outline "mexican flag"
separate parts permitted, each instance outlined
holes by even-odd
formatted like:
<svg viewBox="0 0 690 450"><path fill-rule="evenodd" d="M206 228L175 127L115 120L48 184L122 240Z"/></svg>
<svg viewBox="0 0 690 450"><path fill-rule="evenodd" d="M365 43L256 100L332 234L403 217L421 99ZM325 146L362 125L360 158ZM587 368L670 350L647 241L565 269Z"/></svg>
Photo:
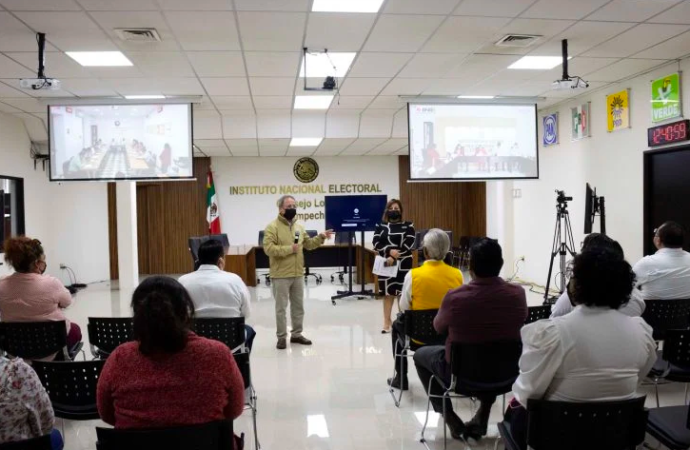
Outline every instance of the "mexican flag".
<svg viewBox="0 0 690 450"><path fill-rule="evenodd" d="M218 201L213 180L212 172L209 170L207 177L207 221L209 225L209 234L220 234L221 230L219 214Z"/></svg>

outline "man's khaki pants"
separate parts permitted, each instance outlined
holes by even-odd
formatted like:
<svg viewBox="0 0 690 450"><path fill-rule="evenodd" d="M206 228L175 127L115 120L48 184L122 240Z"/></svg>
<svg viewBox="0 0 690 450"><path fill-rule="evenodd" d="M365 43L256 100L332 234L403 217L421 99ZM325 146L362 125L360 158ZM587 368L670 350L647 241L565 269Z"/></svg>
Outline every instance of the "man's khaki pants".
<svg viewBox="0 0 690 450"><path fill-rule="evenodd" d="M278 338L286 338L287 334L287 326L286 311L289 301L290 305L291 324L292 326L291 333L291 337L302 337L304 312L303 296L304 292L304 279L301 277L281 278L271 278L272 291L275 301L275 306L277 333Z"/></svg>

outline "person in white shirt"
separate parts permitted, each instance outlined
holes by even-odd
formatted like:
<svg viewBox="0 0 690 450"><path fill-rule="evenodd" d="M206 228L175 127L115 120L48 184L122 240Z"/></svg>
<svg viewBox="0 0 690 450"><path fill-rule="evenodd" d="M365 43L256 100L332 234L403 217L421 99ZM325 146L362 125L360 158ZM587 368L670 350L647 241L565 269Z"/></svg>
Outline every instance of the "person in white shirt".
<svg viewBox="0 0 690 450"><path fill-rule="evenodd" d="M683 228L679 223L668 221L655 230L654 245L658 250L655 254L644 257L634 265L633 270L638 278L636 288L640 291L643 299L658 299L667 300L690 299L690 254L682 249L686 235Z"/></svg>
<svg viewBox="0 0 690 450"><path fill-rule="evenodd" d="M586 236L582 244L581 252L593 248L607 248L619 254L621 258L624 258L624 253L622 248L618 242L603 234L597 233L592 233ZM645 304L640 291L635 289L632 293L630 300L619 308L619 312L631 317L640 317L645 309ZM576 307L572 304L567 288L553 306L550 317L551 319L565 315L571 312Z"/></svg>
<svg viewBox="0 0 690 450"><path fill-rule="evenodd" d="M514 398L506 412L506 419L511 425L511 433L521 447L526 448L527 414L525 407L529 399L540 399L571 402L596 402L625 400L637 397L637 388L656 361L656 346L651 327L638 317L629 317L616 311L630 298L635 276L629 264L615 252L608 249L596 248L584 251L574 258L571 290L571 298L577 306L572 313L553 319L539 321L522 328L523 353L519 361L520 373L513 387Z"/></svg>
<svg viewBox="0 0 690 450"><path fill-rule="evenodd" d="M220 240L212 239L201 244L198 251L199 267L196 271L182 276L178 280L188 291L194 304L196 317L203 318L220 318L243 317L247 319L250 315L250 293L241 278L236 274L224 271L225 265L225 250ZM252 327L246 324L246 346L251 350L254 338L256 334Z"/></svg>

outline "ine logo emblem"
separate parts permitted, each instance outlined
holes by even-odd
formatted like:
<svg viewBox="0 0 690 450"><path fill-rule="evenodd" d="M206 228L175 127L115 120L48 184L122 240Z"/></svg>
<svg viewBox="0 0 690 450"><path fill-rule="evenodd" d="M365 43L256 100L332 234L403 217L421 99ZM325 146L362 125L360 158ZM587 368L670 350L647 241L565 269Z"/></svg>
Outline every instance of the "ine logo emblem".
<svg viewBox="0 0 690 450"><path fill-rule="evenodd" d="M543 144L546 146L553 145L558 143L558 117L556 113L545 116L543 119Z"/></svg>

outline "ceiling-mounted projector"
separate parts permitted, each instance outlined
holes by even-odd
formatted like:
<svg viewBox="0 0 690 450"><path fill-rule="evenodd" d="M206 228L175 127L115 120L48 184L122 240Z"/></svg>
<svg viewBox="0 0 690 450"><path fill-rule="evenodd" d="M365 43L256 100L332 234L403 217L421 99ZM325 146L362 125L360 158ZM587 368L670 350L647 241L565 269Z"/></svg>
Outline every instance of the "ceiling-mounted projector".
<svg viewBox="0 0 690 450"><path fill-rule="evenodd" d="M38 51L38 63L39 61L37 76L36 78L28 79L20 79L20 87L24 89L39 90L60 90L60 81L53 78L49 78L44 75L45 65L45 33L37 33Z"/></svg>
<svg viewBox="0 0 690 450"><path fill-rule="evenodd" d="M589 87L589 83L578 76L570 76L568 73L568 54L567 39L562 39L562 56L563 60L562 65L563 69L562 78L553 82L552 85L552 89L556 90L585 89Z"/></svg>

